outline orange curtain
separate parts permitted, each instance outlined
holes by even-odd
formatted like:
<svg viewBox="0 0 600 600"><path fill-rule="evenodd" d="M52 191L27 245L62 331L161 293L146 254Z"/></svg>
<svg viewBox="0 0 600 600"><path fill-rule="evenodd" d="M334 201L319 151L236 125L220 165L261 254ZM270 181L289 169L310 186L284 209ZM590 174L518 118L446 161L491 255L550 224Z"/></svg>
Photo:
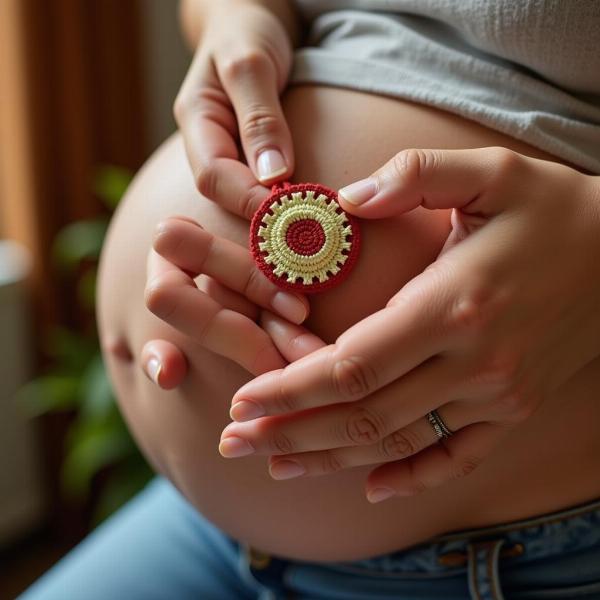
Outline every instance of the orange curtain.
<svg viewBox="0 0 600 600"><path fill-rule="evenodd" d="M49 250L56 231L71 220L93 216L101 209L90 188L94 171L99 164L114 164L134 169L140 165L147 151L143 129L144 107L141 74L139 7L134 0L55 0L48 2L33 0L0 0L0 235L20 241L32 251L34 262L32 287L39 319L42 324L64 319L71 311L52 271Z"/></svg>
<svg viewBox="0 0 600 600"><path fill-rule="evenodd" d="M110 164L137 170L147 153L144 131L144 97L141 76L141 37L138 6L135 0L0 0L0 237L16 239L30 249L33 257L33 271L30 282L35 311L39 358L44 359L40 341L50 326L58 323L72 327L80 324L74 295L63 278L54 269L50 254L53 239L59 229L72 220L96 216L104 209L92 193L92 181L97 165ZM82 534L86 520L81 513L61 503L58 485L66 418L52 414L40 422L40 454L43 459L52 528L62 540L75 540Z"/></svg>

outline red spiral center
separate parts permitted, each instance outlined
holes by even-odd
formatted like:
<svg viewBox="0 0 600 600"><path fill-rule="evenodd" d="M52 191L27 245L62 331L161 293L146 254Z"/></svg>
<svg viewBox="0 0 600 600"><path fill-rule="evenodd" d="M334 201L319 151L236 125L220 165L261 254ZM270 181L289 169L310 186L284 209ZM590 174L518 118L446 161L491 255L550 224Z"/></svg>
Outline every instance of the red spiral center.
<svg viewBox="0 0 600 600"><path fill-rule="evenodd" d="M290 224L286 232L286 243L291 250L300 255L307 256L311 256L317 253L325 244L325 233L323 228L319 222L313 219L301 219Z"/></svg>

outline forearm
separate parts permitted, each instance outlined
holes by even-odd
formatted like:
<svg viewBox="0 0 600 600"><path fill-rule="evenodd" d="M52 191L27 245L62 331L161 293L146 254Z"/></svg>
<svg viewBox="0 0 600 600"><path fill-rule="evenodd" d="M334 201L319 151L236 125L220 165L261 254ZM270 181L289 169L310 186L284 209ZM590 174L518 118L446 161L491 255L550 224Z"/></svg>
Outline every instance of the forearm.
<svg viewBox="0 0 600 600"><path fill-rule="evenodd" d="M293 48L299 44L301 28L300 20L292 0L180 0L180 24L185 39L189 47L194 50L198 43L203 31L204 24L211 13L215 11L235 11L236 5L251 4L264 7L272 13L280 20L288 34Z"/></svg>

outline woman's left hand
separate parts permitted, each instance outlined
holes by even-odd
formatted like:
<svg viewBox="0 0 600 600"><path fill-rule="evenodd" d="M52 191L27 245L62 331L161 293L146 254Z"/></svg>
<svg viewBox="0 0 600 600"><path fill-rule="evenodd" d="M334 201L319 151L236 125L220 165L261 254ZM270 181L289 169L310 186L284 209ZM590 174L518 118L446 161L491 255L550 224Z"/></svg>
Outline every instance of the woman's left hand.
<svg viewBox="0 0 600 600"><path fill-rule="evenodd" d="M232 419L252 419L249 409L254 408L265 416L227 425L221 440L239 437L251 443L256 454L269 455L271 476L280 479L292 477L290 459L301 465L307 475L319 475L357 466L376 465L367 478L367 496L372 503L393 495L412 495L472 472L510 430L529 418L549 395L600 353L600 178L588 176L560 164L526 157L501 147L469 150L404 150L371 177L340 191L343 208L362 218L382 218L423 206L429 209L453 208L452 231L439 259L401 289L384 308L344 332L335 343L323 347L284 368L260 376L241 388L232 399ZM440 442L426 415L435 408L454 434ZM283 320L270 337L290 342Z"/></svg>

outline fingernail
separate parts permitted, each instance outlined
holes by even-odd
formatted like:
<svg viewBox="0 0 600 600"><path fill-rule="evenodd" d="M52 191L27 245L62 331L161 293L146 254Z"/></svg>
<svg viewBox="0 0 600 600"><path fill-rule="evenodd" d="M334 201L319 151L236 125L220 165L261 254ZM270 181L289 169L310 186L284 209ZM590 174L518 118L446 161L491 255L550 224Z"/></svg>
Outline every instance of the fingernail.
<svg viewBox="0 0 600 600"><path fill-rule="evenodd" d="M219 445L219 451L221 455L227 458L233 458L245 456L255 452L254 448L248 441L241 438L232 436L233 437L228 437L222 440Z"/></svg>
<svg viewBox="0 0 600 600"><path fill-rule="evenodd" d="M162 369L162 365L158 358L152 357L146 362L146 372L149 377L155 384L159 385L159 379Z"/></svg>
<svg viewBox="0 0 600 600"><path fill-rule="evenodd" d="M294 295L286 292L277 292L273 298L271 303L272 307L277 313L291 321L298 324L303 322L307 315L306 307L302 301Z"/></svg>
<svg viewBox="0 0 600 600"><path fill-rule="evenodd" d="M257 418L265 414L265 412L263 408L255 402L242 400L233 405L230 410L229 415L234 421L243 422Z"/></svg>
<svg viewBox="0 0 600 600"><path fill-rule="evenodd" d="M306 473L306 469L301 465L295 461L286 459L278 461L270 465L269 470L271 477L277 480L281 480L290 479Z"/></svg>
<svg viewBox="0 0 600 600"><path fill-rule="evenodd" d="M376 488L367 492L367 498L370 503L377 503L389 498L395 495L395 491L390 488L384 487L379 487L381 488Z"/></svg>
<svg viewBox="0 0 600 600"><path fill-rule="evenodd" d="M286 172L287 168L284 158L280 151L275 149L270 149L263 152L258 156L257 163L257 169L260 181L272 179Z"/></svg>
<svg viewBox="0 0 600 600"><path fill-rule="evenodd" d="M340 189L338 192L348 203L355 205L361 205L374 196L377 192L377 184L375 179L367 178L358 181Z"/></svg>

